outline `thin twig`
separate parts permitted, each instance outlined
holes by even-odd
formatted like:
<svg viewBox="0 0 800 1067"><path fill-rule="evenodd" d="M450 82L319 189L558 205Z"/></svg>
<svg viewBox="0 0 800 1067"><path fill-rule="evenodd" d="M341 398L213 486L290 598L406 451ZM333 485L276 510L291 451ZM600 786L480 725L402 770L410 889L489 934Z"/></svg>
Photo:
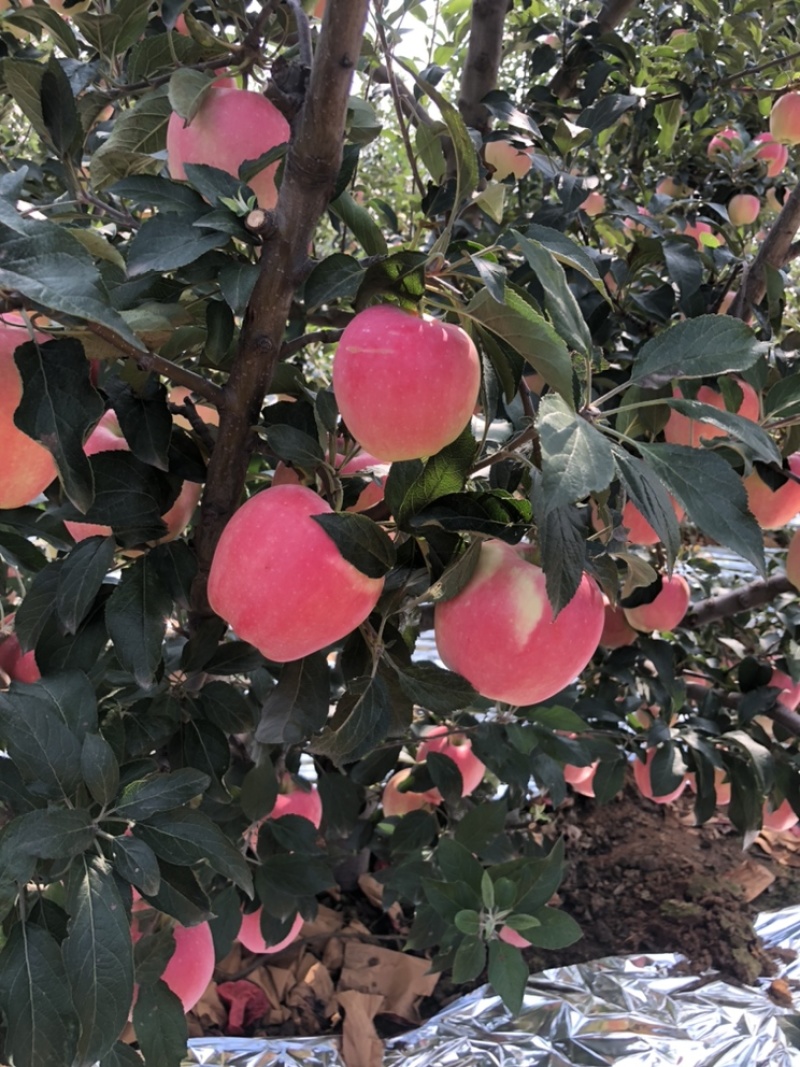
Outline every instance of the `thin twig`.
<svg viewBox="0 0 800 1067"><path fill-rule="evenodd" d="M394 73L391 55L383 26L379 18L376 23L387 72L390 89L400 130L413 178L418 191L421 197L425 196L426 188L418 169L416 161L416 155L411 142L400 94Z"/></svg>
<svg viewBox="0 0 800 1067"><path fill-rule="evenodd" d="M280 351L280 359L284 360L311 344L319 343L328 344L337 342L342 337L343 329L330 329L307 333L284 343Z"/></svg>
<svg viewBox="0 0 800 1067"><path fill-rule="evenodd" d="M313 61L311 32L308 18L299 0L283 0L292 10L296 23L298 42L298 52L301 64L310 71Z"/></svg>

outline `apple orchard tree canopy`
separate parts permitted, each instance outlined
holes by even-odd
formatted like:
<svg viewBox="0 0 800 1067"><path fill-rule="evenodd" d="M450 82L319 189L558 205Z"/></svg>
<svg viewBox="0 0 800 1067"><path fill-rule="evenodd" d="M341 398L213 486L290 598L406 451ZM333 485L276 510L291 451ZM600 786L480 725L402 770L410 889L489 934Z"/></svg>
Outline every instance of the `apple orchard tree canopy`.
<svg viewBox="0 0 800 1067"><path fill-rule="evenodd" d="M749 841L762 825L785 829L800 815L797 610L800 552L791 524L800 511L800 339L794 270L800 224L797 3L708 0L673 4L536 0L267 0L251 7L234 0L58 0L5 5L0 20L3 144L0 166L0 542L3 624L0 652L0 1058L16 1067L179 1066L199 987L232 948L274 954L295 941L320 904L356 892L352 871L370 874L402 916L396 943L464 984L485 975L513 1011L526 981L525 947L561 948L581 936L576 920L551 902L563 874L564 846L531 832L575 793L605 805L624 788L638 788L643 803L670 803L692 785L697 822L722 812ZM723 549L751 579L734 587L718 561Z"/></svg>

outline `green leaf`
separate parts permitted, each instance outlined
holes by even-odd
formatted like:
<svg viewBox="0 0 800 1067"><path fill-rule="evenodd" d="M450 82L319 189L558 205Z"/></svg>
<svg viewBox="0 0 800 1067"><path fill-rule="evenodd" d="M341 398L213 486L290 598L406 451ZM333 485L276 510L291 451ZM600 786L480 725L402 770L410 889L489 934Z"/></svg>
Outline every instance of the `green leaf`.
<svg viewBox="0 0 800 1067"><path fill-rule="evenodd" d="M577 271L593 283L600 293L605 296L605 287L593 259L583 247L579 245L569 236L560 231L538 224L533 224L525 231L528 237L538 242L550 251L558 262Z"/></svg>
<svg viewBox="0 0 800 1067"><path fill-rule="evenodd" d="M142 894L151 905L164 913L173 917L183 925L193 925L212 918L209 896L199 883L197 875L191 867L174 865L163 859L158 864L160 879L158 892Z"/></svg>
<svg viewBox="0 0 800 1067"><path fill-rule="evenodd" d="M221 681L211 681L204 686L196 702L203 716L225 733L231 734L252 732L255 724L254 710L239 688L232 684ZM208 670L211 674L216 673L211 667L209 660ZM260 666L260 657L256 662Z"/></svg>
<svg viewBox="0 0 800 1067"><path fill-rule="evenodd" d="M707 404L678 398L666 398L663 402L683 415L695 420L701 420L723 429L729 436L739 440L745 444L752 454L752 458L761 462L781 465L782 459L780 453L772 438L752 420Z"/></svg>
<svg viewBox="0 0 800 1067"><path fill-rule="evenodd" d="M118 181L109 191L116 196L130 201L139 207L155 207L160 213L177 213L195 218L208 208L202 198L184 183L178 182L161 176L139 175Z"/></svg>
<svg viewBox="0 0 800 1067"><path fill-rule="evenodd" d="M569 946L574 943L582 937L582 932L578 924L570 915L556 908L546 907L536 913L536 917L539 921L539 925L525 930L524 937L534 946L546 949L557 949Z"/></svg>
<svg viewBox="0 0 800 1067"><path fill-rule="evenodd" d="M417 307L425 292L425 275L424 266L428 256L424 253L403 250L369 266L365 272L354 303L357 312L373 305L390 303L411 310Z"/></svg>
<svg viewBox="0 0 800 1067"><path fill-rule="evenodd" d="M584 573L586 557L584 522L578 509L572 504L547 508L542 487L542 478L536 477L533 483L531 497L535 514L542 568L545 574L547 595L556 616L571 601L578 589Z"/></svg>
<svg viewBox="0 0 800 1067"><path fill-rule="evenodd" d="M480 932L480 916L477 911L470 909L465 909L455 914L454 924L459 931L473 938L478 937ZM482 971L483 963L480 967Z"/></svg>
<svg viewBox="0 0 800 1067"><path fill-rule="evenodd" d="M544 291L545 306L557 331L571 348L588 356L592 348L591 335L576 299L568 284L565 271L553 254L543 245L512 229L512 233L516 238L527 261Z"/></svg>
<svg viewBox="0 0 800 1067"><path fill-rule="evenodd" d="M2 22L39 35L42 28L58 43L66 55L74 59L80 54L77 40L67 20L61 17L56 11L45 4L35 4L22 10L10 8L2 12Z"/></svg>
<svg viewBox="0 0 800 1067"><path fill-rule="evenodd" d="M116 814L126 819L137 821L147 819L159 812L169 811L187 803L205 792L210 784L210 776L193 768L189 767L162 773L156 773L130 783L124 787L115 806Z"/></svg>
<svg viewBox="0 0 800 1067"><path fill-rule="evenodd" d="M483 703L483 699L464 678L431 662L419 662L407 667L398 668L397 673L399 683L405 693L417 704L437 715L446 715L463 708L479 706Z"/></svg>
<svg viewBox="0 0 800 1067"><path fill-rule="evenodd" d="M27 714L30 701L44 702L51 711L60 719L82 743L87 732L97 732L97 702L94 688L86 675L81 670L66 670L52 673L30 685L14 683L11 690L17 710L22 714Z"/></svg>
<svg viewBox="0 0 800 1067"><path fill-rule="evenodd" d="M139 1054L129 1045L117 1041L113 1046L100 1061L99 1067L142 1067L142 1060Z"/></svg>
<svg viewBox="0 0 800 1067"><path fill-rule="evenodd" d="M747 496L741 480L726 461L712 452L684 446L660 444L649 445L641 444L638 449L659 478L684 507L690 518L705 534L751 561L760 573L765 574L763 534L747 509Z"/></svg>
<svg viewBox="0 0 800 1067"><path fill-rule="evenodd" d="M35 792L52 799L62 799L73 795L81 780L81 743L43 700L31 696L23 705L13 688L9 693L0 693L0 737L27 784L35 785Z"/></svg>
<svg viewBox="0 0 800 1067"><path fill-rule="evenodd" d="M204 860L218 873L230 879L252 898L253 888L250 870L243 856L214 822L202 813L181 808L168 812L155 814L134 827L133 834L148 844L159 857L179 866L189 866Z"/></svg>
<svg viewBox="0 0 800 1067"><path fill-rule="evenodd" d="M62 1067L73 1062L76 1050L77 1022L71 1001L68 982L59 944L44 928L30 923L17 923L12 929L0 956L0 1005L6 1024L4 1051L17 1067Z"/></svg>
<svg viewBox="0 0 800 1067"><path fill-rule="evenodd" d="M659 127L657 142L659 149L663 154L667 155L671 152L684 110L680 99L676 99L655 105L655 117Z"/></svg>
<svg viewBox="0 0 800 1067"><path fill-rule="evenodd" d="M488 871L483 870L481 885L481 895L483 904L485 908L490 910L495 907L495 899L494 884Z"/></svg>
<svg viewBox="0 0 800 1067"><path fill-rule="evenodd" d="M120 582L106 604L106 625L117 656L123 668L132 674L140 686L147 688L153 684L154 675L162 657L162 644L166 628L166 621L173 603L161 585L154 568L145 554L123 572Z"/></svg>
<svg viewBox="0 0 800 1067"><path fill-rule="evenodd" d="M78 1050L81 1063L92 1064L112 1048L128 1017L133 997L133 967L131 935L125 909L110 866L100 857L86 858L71 869L68 885L67 906L70 915L69 934L61 947L73 1001L81 1026Z"/></svg>
<svg viewBox="0 0 800 1067"><path fill-rule="evenodd" d="M55 609L57 591L60 574L64 561L56 560L45 567L35 576L22 603L15 613L15 631L25 652L34 647L46 624Z"/></svg>
<svg viewBox="0 0 800 1067"><path fill-rule="evenodd" d="M185 1055L188 1036L186 1020L181 1002L162 980L153 984L141 986L133 1012L133 1021L139 1046L146 1063L166 1067L180 1067Z"/></svg>
<svg viewBox="0 0 800 1067"><path fill-rule="evenodd" d="M160 869L154 852L143 841L131 836L116 838L112 846L112 853L114 866L119 875L134 885L144 894L149 896L158 893L161 881Z"/></svg>
<svg viewBox="0 0 800 1067"><path fill-rule="evenodd" d="M614 458L618 473L632 501L659 537L666 551L669 569L673 565L681 544L680 530L672 503L666 490L661 482L647 465L620 448L614 447Z"/></svg>
<svg viewBox="0 0 800 1067"><path fill-rule="evenodd" d="M121 112L116 116L112 132L92 156L91 174L93 187L97 190L102 190L120 179L137 174L157 174L163 167L163 161L154 157L154 153L163 152L166 145L166 131L171 109L166 89L162 88L141 97L132 109Z"/></svg>
<svg viewBox="0 0 800 1067"><path fill-rule="evenodd" d="M40 63L6 57L3 63L3 77L5 90L9 92L24 115L30 122L37 134L46 142L50 142L49 132L42 113L41 89L46 67Z"/></svg>
<svg viewBox="0 0 800 1067"><path fill-rule="evenodd" d="M334 253L317 264L305 282L304 297L306 308L311 310L340 301L347 303L352 301L358 291L365 269L354 257L341 253Z"/></svg>
<svg viewBox="0 0 800 1067"><path fill-rule="evenodd" d="M480 289L463 312L506 342L538 372L550 386L564 398L568 405L573 406L573 377L572 364L566 344L541 314L536 311L509 285L506 289L506 303L497 303L487 289Z"/></svg>
<svg viewBox="0 0 800 1067"><path fill-rule="evenodd" d="M475 459L476 443L468 426L453 442L423 463L419 461L410 461L392 464L390 468L385 491L387 501L397 521L401 525L439 497L463 491Z"/></svg>
<svg viewBox="0 0 800 1067"><path fill-rule="evenodd" d="M278 795L278 783L274 767L269 757L262 756L262 760L248 771L242 782L240 797L241 808L247 818L253 821L261 820L272 811Z"/></svg>
<svg viewBox="0 0 800 1067"><path fill-rule="evenodd" d="M327 721L330 703L330 676L326 658L323 653L318 652L282 666L278 684L269 692L262 708L259 722L255 732L255 739L262 744L298 744L320 730Z"/></svg>
<svg viewBox="0 0 800 1067"><path fill-rule="evenodd" d="M269 427L266 431L267 440L270 447L281 460L309 471L315 471L325 460L325 455L318 441L303 431L293 426L285 424L277 424Z"/></svg>
<svg viewBox="0 0 800 1067"><path fill-rule="evenodd" d="M484 942L475 936L466 936L461 942L454 956L452 967L452 980L457 984L469 982L477 978L482 972L486 964L486 946ZM463 910L456 917L464 914Z"/></svg>
<svg viewBox="0 0 800 1067"><path fill-rule="evenodd" d="M334 542L345 560L364 574L373 579L383 578L394 566L396 559L396 551L393 543L385 531L365 515L344 512L340 513L316 514L311 516Z"/></svg>
<svg viewBox="0 0 800 1067"><path fill-rule="evenodd" d="M162 272L176 269L193 263L208 251L224 246L229 240L228 234L212 230L204 230L189 224L185 216L157 215L146 220L139 229L128 247L127 263L129 276L133 277L152 271Z"/></svg>
<svg viewBox="0 0 800 1067"><path fill-rule="evenodd" d="M172 109L189 124L196 114L213 83L213 78L206 73L193 69L180 67L172 73L168 85L168 96Z"/></svg>
<svg viewBox="0 0 800 1067"><path fill-rule="evenodd" d="M675 324L645 343L639 352L634 363L631 381L647 387L655 388L675 378L697 378L747 370L767 349L766 344L757 340L754 331L742 321L729 316L705 315Z"/></svg>
<svg viewBox="0 0 800 1067"><path fill-rule="evenodd" d="M682 240L676 240L666 239L661 246L670 279L677 285L681 294L682 300L686 300L696 293L702 283L704 271L702 262L696 248Z"/></svg>
<svg viewBox="0 0 800 1067"><path fill-rule="evenodd" d="M387 687L381 678L377 676L361 681L366 683L359 695L349 692L338 704L336 713L322 733L312 744L312 751L329 756L337 766L360 759L387 738L392 720L390 697ZM351 684L351 690L355 690L356 682Z"/></svg>
<svg viewBox="0 0 800 1067"><path fill-rule="evenodd" d="M87 734L84 739L81 754L81 764L83 779L94 800L104 806L110 804L116 794L119 784L119 767L112 748L100 734Z"/></svg>
<svg viewBox="0 0 800 1067"><path fill-rule="evenodd" d="M5 827L2 839L2 852L4 860L13 862L13 855L8 854L12 842L20 853L42 859L61 859L73 857L93 846L96 835L90 813L84 808L54 808L47 810L38 809L20 816Z"/></svg>
<svg viewBox="0 0 800 1067"><path fill-rule="evenodd" d="M483 880L485 872L481 864L464 844L443 836L436 848L436 861L442 874L446 881L454 883L462 883L470 889L475 895L474 907L479 909L482 893Z"/></svg>
<svg viewBox="0 0 800 1067"><path fill-rule="evenodd" d="M501 998L508 1011L513 1015L517 1015L521 1009L528 976L528 968L519 950L501 940L492 940L489 945L488 979L494 990Z"/></svg>
<svg viewBox="0 0 800 1067"><path fill-rule="evenodd" d="M133 454L144 463L166 472L169 468L168 455L173 424L167 404L167 390L155 376L150 376L139 390L135 391L119 379L107 379L104 384L118 419L121 430Z"/></svg>
<svg viewBox="0 0 800 1067"><path fill-rule="evenodd" d="M640 106L640 97L635 95L612 93L601 97L581 112L574 121L578 126L591 130L595 135L615 124L626 111Z"/></svg>
<svg viewBox="0 0 800 1067"><path fill-rule="evenodd" d="M365 208L357 204L349 192L345 191L335 200L329 204L329 208L352 232L366 254L370 256L388 254L388 248L382 232Z"/></svg>
<svg viewBox="0 0 800 1067"><path fill-rule="evenodd" d="M42 117L51 142L59 158L69 157L80 143L82 136L82 130L74 95L69 81L60 64L51 56L43 72L40 90Z"/></svg>
<svg viewBox="0 0 800 1067"><path fill-rule="evenodd" d="M548 395L542 398L538 419L542 456L542 484L545 511L582 500L591 492L605 489L614 478L614 464L610 441L588 421L575 413L560 397Z"/></svg>
<svg viewBox="0 0 800 1067"><path fill-rule="evenodd" d="M115 553L115 544L112 537L93 536L77 544L63 563L59 571L55 607L61 622L67 632L74 634L86 616L106 575L112 567Z"/></svg>

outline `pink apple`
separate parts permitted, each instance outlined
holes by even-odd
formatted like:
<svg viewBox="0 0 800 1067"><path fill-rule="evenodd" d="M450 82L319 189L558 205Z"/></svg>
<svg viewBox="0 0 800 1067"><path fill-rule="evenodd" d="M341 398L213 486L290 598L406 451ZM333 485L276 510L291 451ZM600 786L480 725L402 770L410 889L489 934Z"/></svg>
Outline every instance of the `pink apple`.
<svg viewBox="0 0 800 1067"><path fill-rule="evenodd" d="M217 167L236 177L242 162L257 159L271 149L289 140L291 131L288 123L280 111L259 92L213 85L208 91L197 113L188 124L175 112L170 117L167 129L167 152L169 172L172 179L186 179L185 164L203 164ZM260 207L265 210L273 209L278 201L275 179L278 164L274 162L247 183L256 195Z"/></svg>
<svg viewBox="0 0 800 1067"><path fill-rule="evenodd" d="M707 440L726 435L726 431L701 420L693 420L672 409L664 430L665 439L670 443L699 447L702 440ZM737 414L752 421L758 421L760 414L760 404L758 394L748 383L741 379L733 378L742 392L742 402ZM725 401L722 393L704 384L699 389L696 396L697 401L714 407L721 411L726 411ZM682 398L681 389L676 386L673 390L673 397Z"/></svg>
<svg viewBox="0 0 800 1067"><path fill-rule="evenodd" d="M779 142L790 145L800 144L800 92L790 91L778 98L772 108L769 122L771 135Z"/></svg>
<svg viewBox="0 0 800 1067"><path fill-rule="evenodd" d="M381 806L385 817L401 816L415 810L430 809L434 802L430 795L434 790L426 792L400 791L399 787L411 774L412 768L408 767L402 769L391 776L384 787L382 794Z"/></svg>
<svg viewBox="0 0 800 1067"><path fill-rule="evenodd" d="M645 234L652 232L650 228L630 217L623 218L623 227L630 232L637 232ZM652 215L645 207L637 206L637 213L641 216L650 218Z"/></svg>
<svg viewBox="0 0 800 1067"><path fill-rule="evenodd" d="M625 505L622 512L622 525L628 529L628 542L632 544L650 545L659 543L660 538L652 527L632 501L628 500ZM674 498L670 498L678 523L683 520L685 513L683 509Z"/></svg>
<svg viewBox="0 0 800 1067"><path fill-rule="evenodd" d="M660 181L656 187L656 193L663 196L668 196L674 199L685 199L691 195L691 189L685 184L676 182L672 177L667 176Z"/></svg>
<svg viewBox="0 0 800 1067"><path fill-rule="evenodd" d="M285 773L280 778L279 792L272 809L265 817L254 824L245 835L249 845L255 853L257 849L259 827L267 820L276 820L288 815L294 815L304 818L318 829L321 823L323 814L322 803L316 785L303 782L302 787L292 775Z"/></svg>
<svg viewBox="0 0 800 1067"><path fill-rule="evenodd" d="M172 930L175 942L175 950L162 974L161 978L182 1003L184 1012L189 1012L202 997L213 977L215 962L215 954L213 940L209 925L205 921L189 928L173 921ZM138 893L134 888L133 895L131 935L134 944L144 935L153 924L167 920L139 897ZM134 1003L138 994L138 985L134 990Z"/></svg>
<svg viewBox="0 0 800 1067"><path fill-rule="evenodd" d="M721 152L729 152L735 150L741 150L742 146L742 136L738 129L732 127L728 127L717 132L711 139L707 148L707 156L712 159Z"/></svg>
<svg viewBox="0 0 800 1067"><path fill-rule="evenodd" d="M173 540L181 534L191 519L198 505L201 489L200 484L186 481L183 485L175 502L162 517L167 527L167 534L153 543L158 544ZM128 443L122 435L116 415L113 410L109 410L102 417L84 444L84 452L88 457L107 451L129 451ZM79 542L93 536L110 536L113 530L110 526L75 520L64 522L65 526L75 541Z"/></svg>
<svg viewBox="0 0 800 1067"><path fill-rule="evenodd" d="M590 766L582 767L566 764L563 769L565 782L571 786L574 792L589 797L594 797L593 781L600 761L595 761Z"/></svg>
<svg viewBox="0 0 800 1067"><path fill-rule="evenodd" d="M800 590L800 533L796 532L792 535L787 552L785 567L786 573L788 578L799 592Z"/></svg>
<svg viewBox="0 0 800 1067"><path fill-rule="evenodd" d="M789 152L787 147L779 142L769 133L758 134L753 141L761 146L755 153L755 158L766 162L766 176L773 178L778 176L784 169L788 161Z"/></svg>
<svg viewBox="0 0 800 1067"><path fill-rule="evenodd" d="M749 509L762 529L779 529L791 521L800 511L800 482L789 480L773 491L760 477L755 471L744 479L744 485L747 492ZM788 457L789 469L796 475L800 476L800 451Z"/></svg>
<svg viewBox="0 0 800 1067"><path fill-rule="evenodd" d="M451 733L446 725L428 727L424 732L424 739L417 752L417 760L423 762L430 753L437 753L448 758L457 766L462 778L462 796L469 796L481 784L486 769L484 765L473 752L471 740L463 733ZM434 788L426 793L424 797L434 804L441 803L442 797L438 789Z"/></svg>
<svg viewBox="0 0 800 1067"><path fill-rule="evenodd" d="M725 244L724 240L721 235L715 234L710 225L698 220L695 224L685 222L682 232L683 235L692 237L700 250L706 247L714 247L719 244ZM703 240L704 235L708 235L710 240Z"/></svg>
<svg viewBox="0 0 800 1067"><path fill-rule="evenodd" d="M769 684L770 687L778 687L781 691L778 697L778 703L790 710L795 710L800 702L800 683L795 683L789 674L774 669Z"/></svg>
<svg viewBox="0 0 800 1067"><path fill-rule="evenodd" d="M586 213L589 217L594 217L606 211L606 200L603 194L596 190L592 190L580 206L582 211Z"/></svg>
<svg viewBox="0 0 800 1067"><path fill-rule="evenodd" d="M487 165L494 168L493 178L499 182L511 175L518 179L524 177L528 172L531 166L531 155L529 151L519 149L507 140L495 140L484 143L484 155Z"/></svg>
<svg viewBox="0 0 800 1067"><path fill-rule="evenodd" d="M458 326L418 316L386 304L363 310L348 324L338 345L333 362L333 386L340 412L349 431L365 450L382 462L423 458L435 454L456 439L470 421L480 385L480 360L470 336Z"/></svg>
<svg viewBox="0 0 800 1067"><path fill-rule="evenodd" d="M0 635L0 668L11 680L26 683L32 683L38 681L41 676L36 663L33 649L23 654L18 636L11 631L15 613L10 613L5 616L3 627L3 631Z"/></svg>
<svg viewBox="0 0 800 1067"><path fill-rule="evenodd" d="M629 624L622 608L612 606L608 598L604 596L604 624L599 643L603 647L611 650L630 645L637 639L638 634Z"/></svg>
<svg viewBox="0 0 800 1067"><path fill-rule="evenodd" d="M249 951L256 954L274 954L280 952L294 942L300 934L304 922L301 916L297 915L288 934L279 942L273 945L268 945L265 941L261 932L260 922L263 909L259 909L248 914L243 914L241 926L238 935L239 942Z"/></svg>
<svg viewBox="0 0 800 1067"><path fill-rule="evenodd" d="M522 934L510 927L503 925L497 934L500 940L516 948L523 949L531 947L531 942L525 939Z"/></svg>
<svg viewBox="0 0 800 1067"><path fill-rule="evenodd" d="M638 630L646 632L671 630L679 624L685 615L690 603L690 590L687 581L680 575L674 574L670 577L664 577L661 590L651 603L633 608L625 608L625 614L629 624Z"/></svg>
<svg viewBox="0 0 800 1067"><path fill-rule="evenodd" d="M761 204L759 198L751 194L736 194L728 203L728 213L731 223L738 227L750 225L756 221L761 209Z"/></svg>
<svg viewBox="0 0 800 1067"><path fill-rule="evenodd" d="M683 792L689 783L688 774L676 789L665 795L654 795L651 780L651 767L656 751L655 747L647 750L645 763L637 758L633 759L633 773L635 782L641 794L646 798L658 804L667 804L678 798Z"/></svg>
<svg viewBox="0 0 800 1067"><path fill-rule="evenodd" d="M384 484L391 465L381 463L373 456L368 453L361 451L345 463L341 463L345 456L337 452L336 461L339 476L344 479L351 475L359 475L369 481L359 495L355 504L344 510L355 513L368 510L384 499ZM272 486L302 484L300 477L296 470L281 461L276 466L272 481Z"/></svg>
<svg viewBox="0 0 800 1067"><path fill-rule="evenodd" d="M488 540L482 545L478 565L468 584L456 597L435 607L435 637L440 656L448 667L463 676L485 697L517 705L534 704L556 694L578 676L597 649L604 624L603 596L596 584L585 575L573 599L555 619L545 589L545 577L541 569L529 561L531 546L513 547L498 540Z"/></svg>
<svg viewBox="0 0 800 1067"><path fill-rule="evenodd" d="M762 814L762 822L763 828L777 832L783 832L797 825L800 820L788 800L785 799L777 808L773 809L769 801L764 802Z"/></svg>
<svg viewBox="0 0 800 1067"><path fill-rule="evenodd" d="M17 347L32 340L21 314L9 313L0 317L0 444L5 458L0 475L0 509L12 509L26 504L41 493L58 474L51 452L14 425L14 413L22 398L22 381L14 360L14 353ZM34 333L36 343L43 343L51 339L42 333Z"/></svg>
<svg viewBox="0 0 800 1067"><path fill-rule="evenodd" d="M294 661L342 639L370 615L383 589L383 579L369 578L342 557L338 547L312 516L332 513L332 508L313 491L302 486L285 485L267 489L248 499L225 527L213 557L208 584L208 597L213 610L230 624L241 639L251 642L269 659L278 662Z"/></svg>

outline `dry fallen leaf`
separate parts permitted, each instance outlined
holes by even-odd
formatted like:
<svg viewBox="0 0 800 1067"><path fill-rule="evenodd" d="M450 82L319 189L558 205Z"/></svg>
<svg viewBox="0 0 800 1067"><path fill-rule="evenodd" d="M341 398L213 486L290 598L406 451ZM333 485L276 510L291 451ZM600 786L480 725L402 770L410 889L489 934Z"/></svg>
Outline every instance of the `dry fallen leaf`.
<svg viewBox="0 0 800 1067"><path fill-rule="evenodd" d="M342 1035L342 1054L347 1067L381 1067L383 1060L383 1044L378 1037L373 1024L374 1017L382 1009L384 997L377 995L372 995L353 990L339 992L337 998L344 1013L344 1019Z"/></svg>
<svg viewBox="0 0 800 1067"><path fill-rule="evenodd" d="M420 1022L417 1007L419 999L432 994L440 975L429 973L429 961L400 952L350 940L345 945L343 966L338 989L343 990L351 989L382 996L385 1000L383 1011L396 1015L413 1023Z"/></svg>
<svg viewBox="0 0 800 1067"><path fill-rule="evenodd" d="M769 869L751 858L747 857L736 867L727 872L722 878L723 881L732 882L741 887L744 901L748 903L754 900L774 882L776 877Z"/></svg>

